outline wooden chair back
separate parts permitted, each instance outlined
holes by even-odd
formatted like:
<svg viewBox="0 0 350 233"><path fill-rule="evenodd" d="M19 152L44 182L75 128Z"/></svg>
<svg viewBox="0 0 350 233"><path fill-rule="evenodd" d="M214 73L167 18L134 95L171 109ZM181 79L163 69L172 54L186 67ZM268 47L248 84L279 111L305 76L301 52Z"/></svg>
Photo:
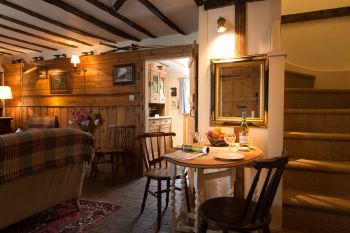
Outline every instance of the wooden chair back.
<svg viewBox="0 0 350 233"><path fill-rule="evenodd" d="M108 138L107 147L111 149L112 148L116 148L125 150L127 147L128 141L130 141L130 138L134 138L132 134L134 133L131 131L135 130L136 126L135 125L119 126L118 126L114 124L110 124L109 126L108 133Z"/></svg>
<svg viewBox="0 0 350 233"><path fill-rule="evenodd" d="M240 217L240 224L245 223L249 221L254 224L256 220L262 220L268 216L276 193L280 182L285 165L288 163L289 157L288 155L283 155L283 156L267 159L256 161L253 164L253 166L257 171L248 194L243 210ZM255 207L253 212L248 214L249 207L252 203L252 199L256 189L262 170L266 170L267 172L266 177L264 181ZM251 219L246 219L251 216Z"/></svg>
<svg viewBox="0 0 350 233"><path fill-rule="evenodd" d="M167 167L167 163L164 159L164 155L166 151L173 147L173 137L177 135L173 132L155 132L153 133L146 133L136 136L140 143L141 153L143 154L143 158L146 170L148 171L156 168Z"/></svg>

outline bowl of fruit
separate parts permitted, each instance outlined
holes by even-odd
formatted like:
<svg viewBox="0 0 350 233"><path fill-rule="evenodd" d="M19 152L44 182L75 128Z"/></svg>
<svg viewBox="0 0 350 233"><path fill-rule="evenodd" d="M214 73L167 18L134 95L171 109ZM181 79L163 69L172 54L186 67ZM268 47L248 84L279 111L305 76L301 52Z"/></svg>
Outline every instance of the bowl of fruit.
<svg viewBox="0 0 350 233"><path fill-rule="evenodd" d="M216 127L212 130L209 130L207 135L208 139L212 146L227 146L227 145L224 139L224 134L222 132L220 127Z"/></svg>

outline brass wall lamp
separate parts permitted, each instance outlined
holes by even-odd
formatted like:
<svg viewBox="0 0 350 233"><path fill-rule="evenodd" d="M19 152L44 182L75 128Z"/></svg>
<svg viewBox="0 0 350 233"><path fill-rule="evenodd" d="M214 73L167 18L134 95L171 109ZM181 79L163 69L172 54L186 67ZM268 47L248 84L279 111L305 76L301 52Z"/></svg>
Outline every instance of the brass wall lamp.
<svg viewBox="0 0 350 233"><path fill-rule="evenodd" d="M77 66L77 64L80 64L80 59L78 55L72 55L71 59L71 63L72 63L74 68L74 72L77 74L80 74L81 71L85 72L84 73L84 75L87 71L87 68L86 67L82 67L80 70Z"/></svg>
<svg viewBox="0 0 350 233"><path fill-rule="evenodd" d="M226 25L225 27L226 21L227 20L223 17L219 17L217 21L218 27L218 32L221 33L226 31Z"/></svg>

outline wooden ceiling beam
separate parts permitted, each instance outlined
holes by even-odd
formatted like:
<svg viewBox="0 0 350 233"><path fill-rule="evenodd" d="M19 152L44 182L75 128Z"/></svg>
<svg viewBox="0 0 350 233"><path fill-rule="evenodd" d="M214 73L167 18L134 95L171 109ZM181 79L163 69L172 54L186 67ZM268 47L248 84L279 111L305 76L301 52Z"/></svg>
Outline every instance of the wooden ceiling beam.
<svg viewBox="0 0 350 233"><path fill-rule="evenodd" d="M141 40L133 36L102 21L94 17L89 15L74 7L66 3L61 0L41 0L43 1L60 8L70 13L87 21L107 31L123 38L136 41L140 41Z"/></svg>
<svg viewBox="0 0 350 233"><path fill-rule="evenodd" d="M174 23L166 16L155 6L150 2L147 0L137 0L141 3L150 11L160 19L171 28L173 29L179 33L183 35L185 35L187 34L183 31Z"/></svg>
<svg viewBox="0 0 350 233"><path fill-rule="evenodd" d="M55 51L59 50L58 49L51 47L40 44L35 43L24 40L9 36L1 34L0 35L1 38L5 38L7 39L16 41L28 44L39 47Z"/></svg>
<svg viewBox="0 0 350 233"><path fill-rule="evenodd" d="M10 53L9 53L1 51L0 50L0 54L4 55L8 55L12 56L14 54Z"/></svg>
<svg viewBox="0 0 350 233"><path fill-rule="evenodd" d="M0 45L0 49L2 49L14 52L25 54L24 52L17 50L5 47L1 46Z"/></svg>
<svg viewBox="0 0 350 233"><path fill-rule="evenodd" d="M350 16L350 7L342 7L340 8L328 9L316 11L301 13L285 15L284 14L281 18L281 23L284 24L300 22L315 20L326 19L330 18L339 17Z"/></svg>
<svg viewBox="0 0 350 233"><path fill-rule="evenodd" d="M132 21L126 17L116 12L116 11L109 7L97 0L85 0L101 10L108 13L112 16L118 19L127 24L131 27L147 35L152 38L156 38L156 36L151 33L147 30L141 26Z"/></svg>
<svg viewBox="0 0 350 233"><path fill-rule="evenodd" d="M202 0L204 6L204 10L209 10L223 7L227 6L234 5L237 3L252 2L265 1L263 0Z"/></svg>
<svg viewBox="0 0 350 233"><path fill-rule="evenodd" d="M76 48L77 48L77 46L66 43L59 41L48 38L34 34L18 29L14 28L1 24L0 23L0 28L1 28L15 32L21 34L25 35L39 39L49 42L58 44L69 47Z"/></svg>
<svg viewBox="0 0 350 233"><path fill-rule="evenodd" d="M126 1L127 0L115 0L113 4L112 3L113 10L117 12Z"/></svg>
<svg viewBox="0 0 350 233"><path fill-rule="evenodd" d="M32 51L37 52L42 52L42 51L35 49L19 45L8 42L1 40L0 39L0 43L8 45L15 47L16 47Z"/></svg>
<svg viewBox="0 0 350 233"><path fill-rule="evenodd" d="M202 6L203 5L203 1L201 0L194 0L194 1L198 7Z"/></svg>
<svg viewBox="0 0 350 233"><path fill-rule="evenodd" d="M32 11L21 6L13 3L6 0L2 0L0 3L1 4L5 5L19 11L27 14L31 16L44 21L52 24L75 33L85 36L105 41L112 43L115 43L115 41L105 38L101 36L92 34L88 32L78 29L68 25L52 19L45 16Z"/></svg>
<svg viewBox="0 0 350 233"><path fill-rule="evenodd" d="M18 20L11 17L0 14L0 19L3 19L16 24L32 29L43 32L50 35L58 37L64 39L72 41L86 45L90 46L94 46L84 41L83 41L67 36L51 31L34 25Z"/></svg>

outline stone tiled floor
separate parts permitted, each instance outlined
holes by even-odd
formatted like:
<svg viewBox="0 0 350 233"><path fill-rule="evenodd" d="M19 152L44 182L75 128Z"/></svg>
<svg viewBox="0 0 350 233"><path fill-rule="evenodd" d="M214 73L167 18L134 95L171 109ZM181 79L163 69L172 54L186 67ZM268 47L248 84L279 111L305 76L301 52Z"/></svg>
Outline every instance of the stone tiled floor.
<svg viewBox="0 0 350 233"><path fill-rule="evenodd" d="M91 232L96 233L104 233L108 232L119 233L148 233L157 232L157 203L156 198L149 194L143 214L140 214L141 205L146 182L146 178L132 178L118 177L113 183L111 180L109 175L102 174L95 178L85 178L82 195L82 199L101 201L118 204L124 206L119 211L97 227ZM162 203L163 211L162 224L159 232L162 233L169 232L169 220L170 212L169 208L164 210L165 204L165 194ZM153 186L155 189L155 182Z"/></svg>
<svg viewBox="0 0 350 233"><path fill-rule="evenodd" d="M119 211L91 231L93 233L152 233L156 232L163 233L169 232L170 214L170 207L164 210L165 204L165 194L162 203L163 213L161 229L157 232L157 203L156 198L149 194L143 214L140 214L141 205L143 196L144 189L146 182L146 178L131 178L119 177L113 182L111 181L111 177L109 173L100 175L96 178L86 178L83 185L82 199L85 199L119 204L123 206ZM273 231L273 233L297 233L283 230L281 231ZM151 184L155 190L156 185L155 183Z"/></svg>

